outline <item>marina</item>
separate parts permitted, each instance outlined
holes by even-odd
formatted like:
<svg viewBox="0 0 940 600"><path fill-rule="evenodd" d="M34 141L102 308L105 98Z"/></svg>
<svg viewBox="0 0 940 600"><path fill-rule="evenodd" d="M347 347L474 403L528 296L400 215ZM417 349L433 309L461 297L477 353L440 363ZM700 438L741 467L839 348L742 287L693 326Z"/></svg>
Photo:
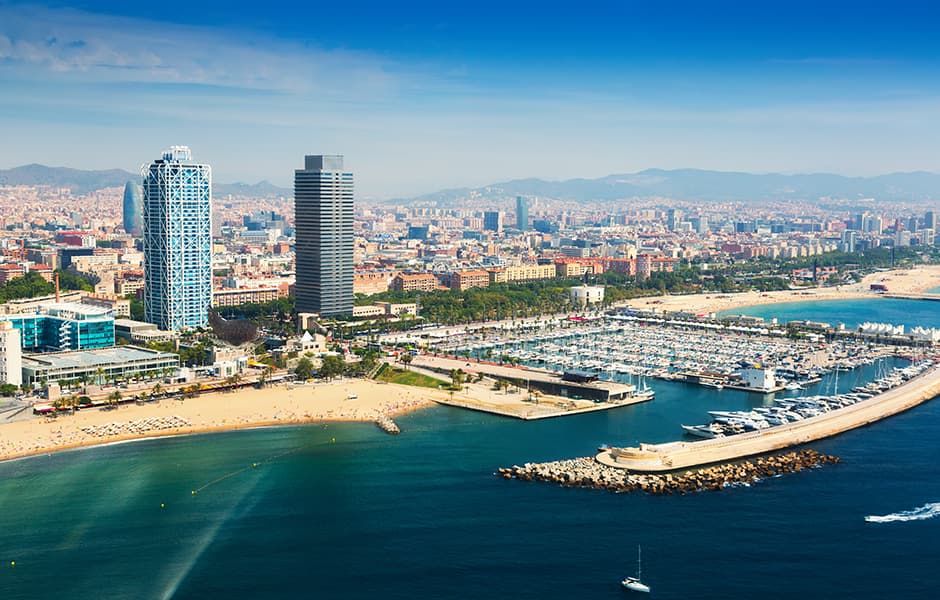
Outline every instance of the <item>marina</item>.
<svg viewBox="0 0 940 600"><path fill-rule="evenodd" d="M705 321L692 321L653 316L615 315L598 319L570 321L557 326L551 324L540 330L520 332L498 331L489 336L484 332L452 336L434 346L435 351L470 360L516 364L558 374L574 369L595 373L600 380L632 382L652 378L696 384L715 389L729 388L766 394L796 389L817 381L832 369L854 369L891 353L891 348L875 344L862 344L848 340L828 341L792 340L766 328L716 324Z"/></svg>

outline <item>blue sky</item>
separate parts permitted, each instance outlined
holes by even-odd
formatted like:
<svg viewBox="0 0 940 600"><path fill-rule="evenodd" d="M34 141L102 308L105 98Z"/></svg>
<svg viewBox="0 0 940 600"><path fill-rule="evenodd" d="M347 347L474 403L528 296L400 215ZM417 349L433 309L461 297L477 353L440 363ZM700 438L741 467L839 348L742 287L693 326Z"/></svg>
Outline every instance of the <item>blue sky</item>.
<svg viewBox="0 0 940 600"><path fill-rule="evenodd" d="M530 176L554 179L597 176L645 169L690 167L758 172L827 171L853 175L935 169L940 153L940 47L934 28L940 13L928 2L572 2L398 2L226 2L191 0L182 5L109 1L26 3L0 1L0 168L35 162L80 168L137 168L173 144L190 144L196 158L213 164L216 181L270 181L288 186L305 153L345 153L361 196L391 197Z"/></svg>

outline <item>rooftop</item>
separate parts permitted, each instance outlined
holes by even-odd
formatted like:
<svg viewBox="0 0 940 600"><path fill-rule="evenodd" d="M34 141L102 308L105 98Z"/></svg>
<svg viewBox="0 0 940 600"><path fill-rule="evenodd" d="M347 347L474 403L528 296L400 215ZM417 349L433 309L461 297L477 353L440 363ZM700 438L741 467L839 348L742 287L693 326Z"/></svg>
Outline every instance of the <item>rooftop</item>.
<svg viewBox="0 0 940 600"><path fill-rule="evenodd" d="M47 354L36 354L24 355L22 359L24 367L40 368L51 367L58 369L79 368L87 369L101 367L106 367L113 364L143 361L166 358L179 358L175 354L163 352L132 346L118 346L118 347Z"/></svg>

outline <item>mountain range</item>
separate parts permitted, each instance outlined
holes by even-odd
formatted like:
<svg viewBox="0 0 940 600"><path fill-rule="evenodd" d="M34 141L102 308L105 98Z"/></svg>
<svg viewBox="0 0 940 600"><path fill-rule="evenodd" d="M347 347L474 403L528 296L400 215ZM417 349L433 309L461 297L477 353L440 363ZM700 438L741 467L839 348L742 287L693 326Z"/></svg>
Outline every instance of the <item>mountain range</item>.
<svg viewBox="0 0 940 600"><path fill-rule="evenodd" d="M50 167L38 164L30 164L5 170L0 169L0 185L48 185L56 187L67 187L77 194L82 194L109 187L123 187L127 181L140 181L141 176L121 169L99 170L81 170L62 167ZM228 184L213 183L213 193L216 197L234 195L259 197L272 196L292 196L292 190L276 186L266 181L253 184L237 183Z"/></svg>
<svg viewBox="0 0 940 600"><path fill-rule="evenodd" d="M439 206L460 206L471 196L492 200L521 195L577 201L608 201L632 198L666 198L691 201L756 201L797 199L814 200L824 197L855 199L872 198L882 201L921 201L940 197L940 174L922 171L894 173L869 177L852 177L823 173L801 174L759 174L688 169L665 170L650 169L634 173L615 174L593 179L582 178L554 181L533 178L512 180L476 188L454 188L410 198L389 199L388 203L408 204L432 202ZM0 185L50 185L71 188L74 193L85 193L107 187L121 187L127 180L139 181L140 175L119 169L91 171L31 164L0 171ZM292 197L292 190L263 181L255 184L214 184L214 196L236 195L260 197L269 196Z"/></svg>
<svg viewBox="0 0 940 600"><path fill-rule="evenodd" d="M497 199L521 194L576 201L609 201L630 198L658 197L692 201L755 201L797 199L815 200L824 197L856 199L873 198L880 200L924 200L940 197L940 174L921 172L894 173L870 177L850 177L824 173L802 174L758 174L690 169L663 170L651 169L635 173L615 174L595 179L573 179L558 181L548 181L540 179L517 179L477 188L449 189L409 199L418 202L434 202L439 205L448 205L467 198L472 194L485 199Z"/></svg>

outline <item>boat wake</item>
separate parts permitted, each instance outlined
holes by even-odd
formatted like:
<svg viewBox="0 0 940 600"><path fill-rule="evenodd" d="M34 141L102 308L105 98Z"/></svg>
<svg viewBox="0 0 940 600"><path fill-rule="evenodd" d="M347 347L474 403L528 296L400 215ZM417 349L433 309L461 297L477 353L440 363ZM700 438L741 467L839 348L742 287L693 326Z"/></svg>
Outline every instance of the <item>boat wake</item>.
<svg viewBox="0 0 940 600"><path fill-rule="evenodd" d="M923 520L935 517L940 516L940 502L928 503L921 507L908 511L904 511L881 516L871 515L865 517L866 522L878 523L901 522Z"/></svg>

